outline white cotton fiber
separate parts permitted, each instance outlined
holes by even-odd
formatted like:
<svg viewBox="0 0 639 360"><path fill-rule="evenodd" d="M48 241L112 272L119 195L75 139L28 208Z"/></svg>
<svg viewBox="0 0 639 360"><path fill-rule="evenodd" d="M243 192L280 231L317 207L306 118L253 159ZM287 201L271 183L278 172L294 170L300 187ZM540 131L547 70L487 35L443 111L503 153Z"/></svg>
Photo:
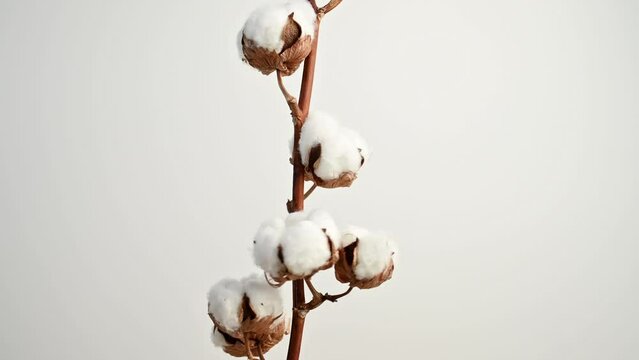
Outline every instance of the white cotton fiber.
<svg viewBox="0 0 639 360"><path fill-rule="evenodd" d="M334 244L335 248L339 247L340 232L335 222L332 217L327 211L320 209L316 209L308 211L309 210L290 213L286 219L286 225L289 226L305 220L311 221L321 229L325 230L332 243Z"/></svg>
<svg viewBox="0 0 639 360"><path fill-rule="evenodd" d="M309 211L299 211L291 213L285 218L285 223L287 227L295 224L308 219Z"/></svg>
<svg viewBox="0 0 639 360"><path fill-rule="evenodd" d="M356 173L362 165L362 156L366 160L369 153L368 146L361 136L352 130L341 126L331 117L325 113L317 112L310 113L302 129L300 140L300 150L302 162L305 166L309 165L311 149L317 145L321 145L321 152L320 159L314 164L313 173L324 181L329 181L339 178L342 173L349 172Z"/></svg>
<svg viewBox="0 0 639 360"><path fill-rule="evenodd" d="M356 252L356 263L353 270L357 279L362 280L373 278L382 272L388 266L396 251L396 244L387 236L382 234L374 233L364 229L355 227L351 227L342 235L342 246L348 246L357 239L359 240Z"/></svg>
<svg viewBox="0 0 639 360"><path fill-rule="evenodd" d="M281 38L282 31L287 23L289 14L294 13L293 18L300 26L302 32L302 36L307 35L313 36L316 16L312 7L308 1L304 0L288 0L271 2L257 9L251 14L246 22L242 31L245 37L253 41L260 47L279 53L281 52L284 44Z"/></svg>
<svg viewBox="0 0 639 360"><path fill-rule="evenodd" d="M208 310L219 323L225 328L230 331L234 331L238 330L240 326L240 322L238 318L238 314L244 294L244 288L242 282L232 279L223 279L213 286L210 290L208 296L209 306Z"/></svg>
<svg viewBox="0 0 639 360"><path fill-rule="evenodd" d="M308 220L304 220L286 227L281 243L283 251L284 262L289 272L298 276L308 276L330 260L332 254L329 249L328 240L326 236L319 226L313 222Z"/></svg>
<svg viewBox="0 0 639 360"><path fill-rule="evenodd" d="M364 159L365 161L368 160L370 153L369 147L367 143L360 134L351 129L347 128L342 128L342 132L345 137L349 139L350 143L354 145L358 150L358 151Z"/></svg>
<svg viewBox="0 0 639 360"><path fill-rule="evenodd" d="M253 257L254 255L255 264L270 274L277 275L282 270L282 265L278 257L278 248L285 226L285 222L280 218L276 218L263 223L258 230L254 238Z"/></svg>
<svg viewBox="0 0 639 360"><path fill-rule="evenodd" d="M340 132L337 136L328 140L322 144L322 150L319 162L315 164L314 174L325 180L337 179L343 172L357 172L361 165L361 157L356 147Z"/></svg>
<svg viewBox="0 0 639 360"><path fill-rule="evenodd" d="M294 20L300 25L301 31L302 36L310 35L312 37L314 36L315 28L316 15L314 10L310 4L308 0L287 0L287 6L289 14L294 12Z"/></svg>
<svg viewBox="0 0 639 360"><path fill-rule="evenodd" d="M339 248L339 239L340 235L339 230L335 222L328 212L320 209L315 209L308 213L307 219L326 231L326 235L328 235L330 239L333 243L335 248Z"/></svg>
<svg viewBox="0 0 639 360"><path fill-rule="evenodd" d="M266 281L263 275L253 275L244 279L243 280L244 290L250 301L251 308L259 319L268 316L277 317L283 314L282 298L279 289L270 286Z"/></svg>
<svg viewBox="0 0 639 360"><path fill-rule="evenodd" d="M358 236L367 236L370 232L366 229L360 227L352 226L348 226L343 230L340 241L340 247L345 247L351 244L356 241Z"/></svg>

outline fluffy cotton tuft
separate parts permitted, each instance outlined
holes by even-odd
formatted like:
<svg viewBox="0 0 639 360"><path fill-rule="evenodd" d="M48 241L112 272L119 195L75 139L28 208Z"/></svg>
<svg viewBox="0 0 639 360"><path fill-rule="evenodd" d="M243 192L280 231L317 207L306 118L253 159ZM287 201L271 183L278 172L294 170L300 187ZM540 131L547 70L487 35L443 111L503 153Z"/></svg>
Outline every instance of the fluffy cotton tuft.
<svg viewBox="0 0 639 360"><path fill-rule="evenodd" d="M381 273L388 265L391 261L394 254L395 247L392 241L388 237L381 235L369 233L365 236L359 238L360 241L358 245L358 260L356 265L353 269L356 277L359 279L369 279Z"/></svg>
<svg viewBox="0 0 639 360"><path fill-rule="evenodd" d="M272 2L255 10L249 17L244 26L242 31L245 37L253 41L262 48L280 53L284 45L282 38L282 32L288 21L288 17L292 12L294 21L300 26L302 36L308 35L312 37L314 33L316 15L313 8L307 0L289 0Z"/></svg>
<svg viewBox="0 0 639 360"><path fill-rule="evenodd" d="M340 126L338 122L327 114L319 112L312 112L307 118L302 129L300 140L300 151L303 165L317 177L324 181L334 181L347 172L355 175L369 155L368 146L362 137L353 130ZM310 158L314 148L319 145L321 146L320 158L316 160ZM314 164L309 163L314 160Z"/></svg>
<svg viewBox="0 0 639 360"><path fill-rule="evenodd" d="M261 275L253 275L244 279L243 280L244 289L246 295L249 299L251 309L255 312L257 318L263 318L268 316L277 317L283 314L282 298L279 289L270 286Z"/></svg>
<svg viewBox="0 0 639 360"><path fill-rule="evenodd" d="M283 251L283 255L284 263L289 272L297 276L302 277L311 275L329 261L332 255L332 250L330 247L329 240L326 235L318 225L310 221L306 220L295 223L288 227L282 239L281 244Z"/></svg>
<svg viewBox="0 0 639 360"><path fill-rule="evenodd" d="M335 261L339 238L339 231L333 219L327 212L320 210L291 213L286 220L276 219L268 221L261 226L255 237L253 250L255 263L274 279L278 281L306 277L330 265Z"/></svg>
<svg viewBox="0 0 639 360"><path fill-rule="evenodd" d="M333 243L337 247L339 247L340 233L338 228L335 222L328 212L321 210L317 209L308 213L307 220L311 221L318 225L329 237Z"/></svg>
<svg viewBox="0 0 639 360"><path fill-rule="evenodd" d="M240 326L240 320L238 317L238 312L241 306L244 294L244 287L241 281L233 279L223 279L213 286L210 290L208 296L209 305L208 310L219 323L222 326L230 331L237 331Z"/></svg>

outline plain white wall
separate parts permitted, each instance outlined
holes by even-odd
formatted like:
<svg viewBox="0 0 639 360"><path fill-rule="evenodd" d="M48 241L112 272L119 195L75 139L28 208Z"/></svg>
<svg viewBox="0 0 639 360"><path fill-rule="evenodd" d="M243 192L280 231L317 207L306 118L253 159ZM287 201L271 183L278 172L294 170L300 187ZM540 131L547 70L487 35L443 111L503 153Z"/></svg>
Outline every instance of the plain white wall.
<svg viewBox="0 0 639 360"><path fill-rule="evenodd" d="M308 315L303 359L594 359L638 359L639 351L639 2L627 0L346 1L323 21L313 107L333 113L366 137L375 152L350 190L316 191L307 206L329 208L342 225L355 224L392 232L400 242L401 258L394 279L380 288L355 294ZM285 212L291 177L287 149L292 125L274 77L265 77L239 62L234 42L245 17L260 1L58 0L0 0L0 359L227 359L210 344L205 295L210 285L225 275L239 277L255 270L249 252L254 231L262 220ZM329 291L341 290L326 272L319 285ZM267 355L269 359L284 359L284 342Z"/></svg>

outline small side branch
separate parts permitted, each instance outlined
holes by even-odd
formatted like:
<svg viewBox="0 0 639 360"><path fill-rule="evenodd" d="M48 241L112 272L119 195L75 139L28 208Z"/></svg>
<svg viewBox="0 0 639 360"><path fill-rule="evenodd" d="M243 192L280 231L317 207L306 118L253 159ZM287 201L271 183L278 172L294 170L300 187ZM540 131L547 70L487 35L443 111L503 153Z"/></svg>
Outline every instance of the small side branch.
<svg viewBox="0 0 639 360"><path fill-rule="evenodd" d="M305 200L310 196L317 187L318 186L314 183L311 188L307 191L305 192L304 197Z"/></svg>
<svg viewBox="0 0 639 360"><path fill-rule="evenodd" d="M337 302L337 300L349 294L354 288L352 286L348 286L350 287L344 292L339 294L332 295L326 294L323 295L325 299L331 302Z"/></svg>
<svg viewBox="0 0 639 360"><path fill-rule="evenodd" d="M316 308L323 304L326 301L335 302L339 299L349 294L353 289L352 285L349 289L344 292L339 294L331 295L327 293L322 294L316 289L312 283L310 278L304 278L305 281L313 297L309 302L301 306L299 309L307 312Z"/></svg>
<svg viewBox="0 0 639 360"><path fill-rule="evenodd" d="M321 8L317 12L319 13L326 14L333 10L336 7L343 1L341 0L331 0L330 2Z"/></svg>
<svg viewBox="0 0 639 360"><path fill-rule="evenodd" d="M283 82L283 79L280 71L278 69L277 74L277 79L279 87L281 91L284 96L291 111L291 114L296 122L301 122L302 116L302 112L298 104L297 99L288 92Z"/></svg>

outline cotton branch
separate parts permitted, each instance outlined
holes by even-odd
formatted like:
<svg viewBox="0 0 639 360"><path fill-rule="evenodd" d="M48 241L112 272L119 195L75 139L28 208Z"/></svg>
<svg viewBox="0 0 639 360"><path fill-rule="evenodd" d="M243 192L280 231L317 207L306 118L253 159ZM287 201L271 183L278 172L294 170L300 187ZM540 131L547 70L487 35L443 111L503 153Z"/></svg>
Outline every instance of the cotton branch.
<svg viewBox="0 0 639 360"><path fill-rule="evenodd" d="M309 2L315 11L315 13L318 13L320 9L318 7L315 0L309 0Z"/></svg>
<svg viewBox="0 0 639 360"><path fill-rule="evenodd" d="M335 302L339 299L349 294L353 289L353 287L349 287L345 292L339 294L331 295L327 294L329 293L322 294L318 291L316 289L312 283L310 278L304 278L305 282L311 292L313 298L307 303L300 306L299 310L307 312L316 308L323 304L326 301Z"/></svg>
<svg viewBox="0 0 639 360"><path fill-rule="evenodd" d="M296 98L290 94L284 85L281 72L278 69L277 74L277 79L279 87L286 100L289 107L291 111L291 114L294 118L296 122L300 122L302 118L302 112L299 106Z"/></svg>
<svg viewBox="0 0 639 360"><path fill-rule="evenodd" d="M339 5L342 1L343 0L331 0L330 2L318 10L317 13L326 14L332 10ZM312 4L316 1L311 1L311 5Z"/></svg>
<svg viewBox="0 0 639 360"><path fill-rule="evenodd" d="M317 187L318 186L314 183L309 190L305 192L304 197L305 200L310 196Z"/></svg>

